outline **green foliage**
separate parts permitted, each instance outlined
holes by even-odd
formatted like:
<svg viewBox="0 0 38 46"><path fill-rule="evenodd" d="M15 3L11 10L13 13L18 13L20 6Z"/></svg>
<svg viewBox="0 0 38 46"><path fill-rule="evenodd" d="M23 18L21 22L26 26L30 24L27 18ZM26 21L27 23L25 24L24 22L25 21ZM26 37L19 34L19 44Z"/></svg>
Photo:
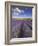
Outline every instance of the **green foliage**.
<svg viewBox="0 0 38 46"><path fill-rule="evenodd" d="M32 20L32 18L16 18L16 20Z"/></svg>

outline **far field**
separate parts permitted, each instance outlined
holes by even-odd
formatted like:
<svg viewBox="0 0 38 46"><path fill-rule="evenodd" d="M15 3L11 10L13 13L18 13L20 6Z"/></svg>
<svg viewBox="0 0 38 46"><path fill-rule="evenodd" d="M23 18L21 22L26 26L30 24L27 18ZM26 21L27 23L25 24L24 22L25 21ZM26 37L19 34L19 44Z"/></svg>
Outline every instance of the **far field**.
<svg viewBox="0 0 38 46"><path fill-rule="evenodd" d="M11 33L11 38L21 38L32 37L32 18L21 18L17 19L12 19L11 24L11 30L12 28Z"/></svg>

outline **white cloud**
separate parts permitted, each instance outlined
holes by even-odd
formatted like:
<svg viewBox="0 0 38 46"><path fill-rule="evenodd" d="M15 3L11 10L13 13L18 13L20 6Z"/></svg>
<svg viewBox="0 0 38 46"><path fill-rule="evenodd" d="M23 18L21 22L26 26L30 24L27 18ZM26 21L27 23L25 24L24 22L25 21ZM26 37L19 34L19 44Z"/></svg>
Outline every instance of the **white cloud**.
<svg viewBox="0 0 38 46"><path fill-rule="evenodd" d="M21 10L18 8L12 9L13 12L16 12L21 13Z"/></svg>
<svg viewBox="0 0 38 46"><path fill-rule="evenodd" d="M30 17L22 17L14 16L11 18L32 18Z"/></svg>
<svg viewBox="0 0 38 46"><path fill-rule="evenodd" d="M12 16L12 18L27 18L26 15L22 16L21 15L19 16Z"/></svg>
<svg viewBox="0 0 38 46"><path fill-rule="evenodd" d="M15 12L21 13L22 11L24 14L24 10L20 10L19 8L15 8L14 10L12 7L12 11Z"/></svg>
<svg viewBox="0 0 38 46"><path fill-rule="evenodd" d="M15 9L12 8L13 13L11 14L14 15L19 15L20 13L24 13L24 10L20 10L19 8L13 8Z"/></svg>
<svg viewBox="0 0 38 46"><path fill-rule="evenodd" d="M17 10L20 14L21 12L22 11L18 8L16 8L16 12Z"/></svg>
<svg viewBox="0 0 38 46"><path fill-rule="evenodd" d="M14 12L13 14L15 15L19 15L19 13Z"/></svg>
<svg viewBox="0 0 38 46"><path fill-rule="evenodd" d="M16 8L16 12L17 11L20 13L24 13L24 10L20 10L19 8Z"/></svg>
<svg viewBox="0 0 38 46"><path fill-rule="evenodd" d="M14 16L11 18L23 18L25 17Z"/></svg>

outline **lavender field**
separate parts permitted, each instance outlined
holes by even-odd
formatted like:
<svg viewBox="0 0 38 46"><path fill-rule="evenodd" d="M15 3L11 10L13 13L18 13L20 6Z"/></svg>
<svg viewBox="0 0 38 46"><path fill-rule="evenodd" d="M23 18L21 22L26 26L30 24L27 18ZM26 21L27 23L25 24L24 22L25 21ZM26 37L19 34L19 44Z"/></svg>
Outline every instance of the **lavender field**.
<svg viewBox="0 0 38 46"><path fill-rule="evenodd" d="M30 19L20 20L12 19L11 24L11 38L23 38L32 37L32 20Z"/></svg>

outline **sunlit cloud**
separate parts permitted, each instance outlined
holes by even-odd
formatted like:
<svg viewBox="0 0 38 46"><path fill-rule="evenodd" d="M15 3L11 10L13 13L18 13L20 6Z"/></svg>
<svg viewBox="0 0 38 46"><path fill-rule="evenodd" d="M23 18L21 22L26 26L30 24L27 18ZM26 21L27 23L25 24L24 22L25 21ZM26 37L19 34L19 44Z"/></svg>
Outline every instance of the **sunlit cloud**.
<svg viewBox="0 0 38 46"><path fill-rule="evenodd" d="M21 12L22 11L18 8L14 9L19 12L20 14Z"/></svg>
<svg viewBox="0 0 38 46"><path fill-rule="evenodd" d="M15 8L14 11L21 13L23 12L24 14L24 10L20 10L19 8Z"/></svg>
<svg viewBox="0 0 38 46"><path fill-rule="evenodd" d="M22 15L18 16L12 16L12 18L27 18L27 15L21 16Z"/></svg>
<svg viewBox="0 0 38 46"><path fill-rule="evenodd" d="M13 12L12 15L18 15L25 12L23 11L25 10L21 10L18 8L12 9Z"/></svg>
<svg viewBox="0 0 38 46"><path fill-rule="evenodd" d="M16 16L11 17L14 18L30 18L28 17L22 17L18 16L20 17Z"/></svg>
<svg viewBox="0 0 38 46"><path fill-rule="evenodd" d="M19 8L15 8L11 10L14 12L18 12L21 13L21 10Z"/></svg>

